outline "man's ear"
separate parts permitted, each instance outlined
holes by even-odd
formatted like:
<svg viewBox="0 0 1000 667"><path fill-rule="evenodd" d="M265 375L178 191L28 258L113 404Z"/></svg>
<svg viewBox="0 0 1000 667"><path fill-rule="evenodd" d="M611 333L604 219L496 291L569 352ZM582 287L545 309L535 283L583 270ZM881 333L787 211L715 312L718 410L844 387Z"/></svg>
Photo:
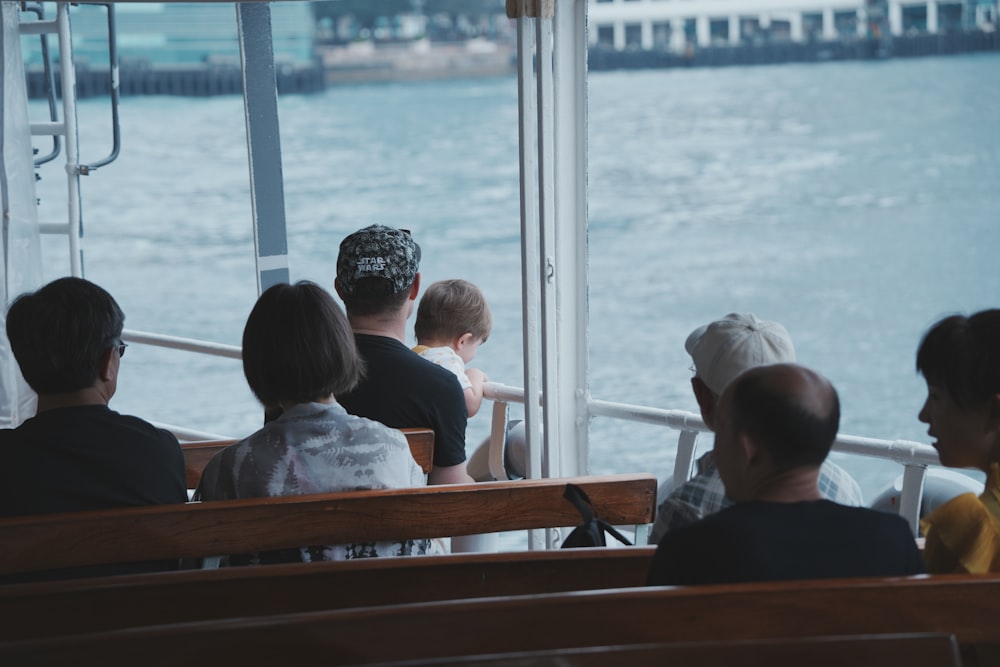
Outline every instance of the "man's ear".
<svg viewBox="0 0 1000 667"><path fill-rule="evenodd" d="M991 396L988 401L987 410L987 427L989 431L1000 436L1000 393Z"/></svg>
<svg viewBox="0 0 1000 667"><path fill-rule="evenodd" d="M104 351L101 357L98 370L98 378L105 383L115 378L116 372L116 368L114 358L118 356L118 352L117 347L110 347Z"/></svg>
<svg viewBox="0 0 1000 667"><path fill-rule="evenodd" d="M421 273L417 272L414 279L410 289L409 299L415 301L419 293Z"/></svg>
<svg viewBox="0 0 1000 667"><path fill-rule="evenodd" d="M991 452L990 451L991 461L1000 461L1000 394L994 394L988 401L986 409L986 430L988 437L992 439Z"/></svg>
<svg viewBox="0 0 1000 667"><path fill-rule="evenodd" d="M716 396L701 379L696 376L691 378L691 383L694 394L702 415L703 420L708 428L714 431L714 422L715 410L718 400Z"/></svg>
<svg viewBox="0 0 1000 667"><path fill-rule="evenodd" d="M344 298L343 288L339 279L340 278L335 278L334 283L334 287L337 294L343 302Z"/></svg>
<svg viewBox="0 0 1000 667"><path fill-rule="evenodd" d="M761 462L764 450L760 448L754 439L746 433L739 433L738 440L739 447L744 459L745 464L749 467Z"/></svg>

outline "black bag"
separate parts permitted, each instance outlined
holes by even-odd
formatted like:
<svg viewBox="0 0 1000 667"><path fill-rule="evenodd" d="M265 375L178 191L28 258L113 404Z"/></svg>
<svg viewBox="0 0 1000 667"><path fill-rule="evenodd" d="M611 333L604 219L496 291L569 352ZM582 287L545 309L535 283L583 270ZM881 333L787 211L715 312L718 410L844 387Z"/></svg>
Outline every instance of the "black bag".
<svg viewBox="0 0 1000 667"><path fill-rule="evenodd" d="M605 532L609 533L624 545L631 546L630 542L616 530L613 526L598 518L589 498L583 489L576 485L568 483L564 492L564 497L578 509L583 517L583 524L573 529L563 542L561 548L606 546Z"/></svg>

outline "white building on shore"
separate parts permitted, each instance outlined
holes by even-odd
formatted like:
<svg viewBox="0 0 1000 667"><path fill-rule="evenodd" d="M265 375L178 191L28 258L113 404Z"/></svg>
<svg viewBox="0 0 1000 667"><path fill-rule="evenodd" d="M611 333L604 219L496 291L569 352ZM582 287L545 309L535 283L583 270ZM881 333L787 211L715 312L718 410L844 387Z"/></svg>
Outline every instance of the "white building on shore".
<svg viewBox="0 0 1000 667"><path fill-rule="evenodd" d="M783 41L831 40L849 36L880 36L885 31L894 36L912 33L934 33L977 26L989 29L996 25L1000 2L996 0L591 0L588 9L590 46L602 46L618 50L667 48L680 52L692 45L701 47L715 45L748 43L765 39Z"/></svg>

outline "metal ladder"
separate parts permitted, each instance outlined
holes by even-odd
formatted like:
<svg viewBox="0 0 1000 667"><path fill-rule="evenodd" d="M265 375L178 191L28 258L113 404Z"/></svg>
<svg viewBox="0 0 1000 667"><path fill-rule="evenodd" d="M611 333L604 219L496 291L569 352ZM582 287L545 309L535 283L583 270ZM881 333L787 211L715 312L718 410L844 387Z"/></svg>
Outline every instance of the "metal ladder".
<svg viewBox="0 0 1000 667"><path fill-rule="evenodd" d="M32 136L51 136L53 140L52 151L38 158L36 149L35 168L55 159L65 146L65 169L67 180L67 220L63 222L39 222L39 231L43 234L67 235L71 276L84 276L83 245L84 232L80 191L80 178L115 160L120 151L119 84L117 45L114 7L110 3L99 5L106 8L108 17L109 71L111 82L111 103L113 146L108 156L90 163L80 163L79 156L76 86L76 74L70 27L70 3L60 2L56 4L56 17L50 20L45 18L43 3L22 4L21 15L34 14L37 20L20 21L20 35L37 35L40 39L49 112L49 119L44 122L32 122L30 126ZM59 57L58 74L62 105L62 120L59 119L56 84L48 38L50 34L57 36Z"/></svg>

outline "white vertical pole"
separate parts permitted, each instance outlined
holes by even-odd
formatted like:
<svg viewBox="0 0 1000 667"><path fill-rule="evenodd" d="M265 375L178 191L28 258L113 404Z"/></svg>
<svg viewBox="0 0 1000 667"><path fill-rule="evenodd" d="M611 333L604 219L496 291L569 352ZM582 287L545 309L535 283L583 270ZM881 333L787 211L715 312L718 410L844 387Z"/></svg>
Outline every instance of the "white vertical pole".
<svg viewBox="0 0 1000 667"><path fill-rule="evenodd" d="M80 186L80 174L77 118L75 69L73 57L72 40L68 2L59 2L57 6L57 21L59 33L59 57L64 66L59 67L63 95L63 115L65 127L66 164L68 197L68 234L71 275L77 277L84 276L83 247L83 225Z"/></svg>
<svg viewBox="0 0 1000 667"><path fill-rule="evenodd" d="M582 37L586 29L587 0L558 0L554 22L554 103L556 124L554 133L555 271L554 287L556 296L555 332L558 391L548 405L551 416L547 423L558 424L559 440L548 446L560 449L560 475L579 475L589 473L588 285L587 150L587 53Z"/></svg>
<svg viewBox="0 0 1000 667"><path fill-rule="evenodd" d="M522 276L523 363L525 398L526 447L528 454L526 465L526 478L539 478L542 472L541 453L540 409L537 398L540 394L540 381L539 286L536 276L540 263L537 241L538 237L535 154L533 150L536 138L533 116L535 105L532 75L534 52L534 35L527 17L526 0L519 0L517 16L519 149L520 171L521 255ZM539 549L543 543L536 530L529 533L529 549Z"/></svg>
<svg viewBox="0 0 1000 667"><path fill-rule="evenodd" d="M733 15L729 17L729 42L732 44L738 44L741 39L741 23L739 15Z"/></svg>
<svg viewBox="0 0 1000 667"><path fill-rule="evenodd" d="M586 304L586 233L586 0L542 1L532 32L522 0L518 8L518 78L521 174L522 270L525 363L525 410L527 426L529 477L575 475L588 471L588 414ZM529 532L529 549L542 548L544 535L540 530ZM562 540L556 529L544 541L550 547ZM539 408L533 397L543 396L540 419ZM536 85L531 87L532 62Z"/></svg>
<svg viewBox="0 0 1000 667"><path fill-rule="evenodd" d="M282 166L280 160L274 160L272 156L281 155L277 103L276 79L273 52L270 7L268 3L245 2L235 4L243 81L245 118L247 137L251 201L256 257L258 293L275 284L289 281L289 275Z"/></svg>
<svg viewBox="0 0 1000 667"><path fill-rule="evenodd" d="M695 459L697 440L699 433L698 431L682 431L679 436L672 478L674 488L678 487L688 481L692 476Z"/></svg>
<svg viewBox="0 0 1000 667"><path fill-rule="evenodd" d="M653 48L653 24L651 20L644 20L641 24L641 48L645 50L649 50Z"/></svg>
<svg viewBox="0 0 1000 667"><path fill-rule="evenodd" d="M909 523L914 535L918 535L919 525L919 515L927 467L926 465L909 464L904 466L903 485L900 500L899 514Z"/></svg>
<svg viewBox="0 0 1000 667"><path fill-rule="evenodd" d="M557 416L561 387L558 370L558 355L556 343L557 328L556 317L555 197L553 186L553 134L554 120L553 97L553 51L552 16L543 10L552 7L542 2L543 9L535 21L535 60L538 200L539 232L539 264L535 266L534 280L539 284L541 325L541 391L545 398L542 412L543 442L542 477L561 476L558 444L561 440Z"/></svg>

